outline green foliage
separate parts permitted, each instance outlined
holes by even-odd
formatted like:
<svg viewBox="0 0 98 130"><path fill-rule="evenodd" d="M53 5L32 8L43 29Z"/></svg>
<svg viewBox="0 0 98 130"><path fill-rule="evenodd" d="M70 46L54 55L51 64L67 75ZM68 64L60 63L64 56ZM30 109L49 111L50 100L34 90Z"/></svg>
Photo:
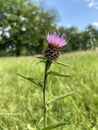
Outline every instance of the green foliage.
<svg viewBox="0 0 98 130"><path fill-rule="evenodd" d="M66 36L70 37L70 39L68 44L65 48L64 46L62 50L63 52L67 51L80 50L95 49L98 47L98 41L97 43L98 39L98 29L93 26L89 25L84 31L80 31L75 27L74 26L69 28L60 27L58 30L60 30L58 31L66 34Z"/></svg>
<svg viewBox="0 0 98 130"><path fill-rule="evenodd" d="M66 97L71 95L75 93L73 92L71 93L70 93L59 96L52 100L47 103L47 105L48 105L57 101L65 98Z"/></svg>
<svg viewBox="0 0 98 130"><path fill-rule="evenodd" d="M55 77L50 76L48 81L47 90L46 95L47 93L47 101L51 101L52 99L56 99L58 95L63 95L74 91L76 94L71 95L66 98L63 98L59 101L54 102L51 104L47 106L48 112L49 113L47 116L48 120L48 124L53 125L53 124L57 124L59 122L65 122L66 124L57 128L53 129L56 130L97 130L98 128L98 52L96 51L87 51L83 52L70 53L62 55L61 54L60 62L63 62L70 65L70 67L62 67L58 65L53 64L50 69L55 71L58 72L64 73L68 72L73 76L70 78L58 78L58 76L53 76ZM29 75L29 76L34 78L34 79L42 81L44 68L43 63L42 63L37 66L33 68L32 69L32 64L36 61L36 57L23 57L15 58L8 57L10 58L0 58L0 129L3 130L23 130L33 128L30 130L36 130L39 125L42 129L44 127L40 125L43 124L43 119L41 118L43 114L42 111L42 94L41 89L38 89L35 84L33 84L27 80L22 79L20 76L16 76L16 72L19 73ZM39 71L40 69L40 73L38 73Z"/></svg>
<svg viewBox="0 0 98 130"><path fill-rule="evenodd" d="M68 67L70 66L61 62L55 61L54 63L58 64L62 66Z"/></svg>
<svg viewBox="0 0 98 130"><path fill-rule="evenodd" d="M66 74L62 74L58 72L52 71L50 71L46 74L49 75L62 77L71 77L71 76Z"/></svg>
<svg viewBox="0 0 98 130"><path fill-rule="evenodd" d="M67 124L65 123L60 123L55 125L54 125L46 127L47 128L41 129L44 130L49 130L54 129L61 126Z"/></svg>
<svg viewBox="0 0 98 130"><path fill-rule="evenodd" d="M51 66L53 63L52 61L50 61L43 57L39 57L37 58L42 59L44 60L40 60L36 62L32 65L33 67L40 63L40 62L44 62L45 64L45 71L42 73L44 73L43 84L37 81L31 77L27 77L23 75L19 74L16 74L19 76L27 80L28 80L38 86L42 87L43 97L43 109L44 113L43 116L44 124L43 122L44 126L43 130L53 129L60 126L65 124L64 122L63 124L61 123L54 125L46 127L47 121L47 117L45 116L49 113L47 113L46 103L46 91L47 79L48 75L55 75L61 77L71 77L68 75L62 74L58 72L52 71L49 70ZM51 101L47 103L48 104L52 103L56 101L64 98L74 93L69 93L71 94L62 95L58 97L55 99L54 99ZM63 66L68 66L60 62L54 62L55 63L59 64Z"/></svg>
<svg viewBox="0 0 98 130"><path fill-rule="evenodd" d="M1 34L0 39L0 50L5 51L5 53L12 55L17 55L15 56L24 55L30 55L38 53L41 53L43 48L45 45L44 36L46 32L46 27L47 29L47 31L54 28L54 24L56 19L56 12L52 12L52 10L51 9L47 10L42 6L41 7L36 5L35 4L35 3L29 0L28 1L24 0L4 0L0 1L0 30Z"/></svg>
<svg viewBox="0 0 98 130"><path fill-rule="evenodd" d="M45 60L40 60L36 62L31 66L33 67L37 65L42 62L46 63L45 62Z"/></svg>
<svg viewBox="0 0 98 130"><path fill-rule="evenodd" d="M17 73L17 75L33 83L38 86L43 87L42 83L41 83L38 81L37 81L34 79L30 77L27 77L23 75Z"/></svg>

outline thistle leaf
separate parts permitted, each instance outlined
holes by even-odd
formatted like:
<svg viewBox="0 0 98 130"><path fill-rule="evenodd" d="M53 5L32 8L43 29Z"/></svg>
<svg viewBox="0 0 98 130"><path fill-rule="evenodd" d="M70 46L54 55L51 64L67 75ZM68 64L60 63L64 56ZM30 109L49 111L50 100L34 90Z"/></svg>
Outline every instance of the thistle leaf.
<svg viewBox="0 0 98 130"><path fill-rule="evenodd" d="M46 58L41 56L37 56L38 59L46 60Z"/></svg>
<svg viewBox="0 0 98 130"><path fill-rule="evenodd" d="M70 66L61 62L55 61L54 63L64 66L65 66L69 67Z"/></svg>
<svg viewBox="0 0 98 130"><path fill-rule="evenodd" d="M29 81L34 83L34 84L38 86L43 87L43 85L41 83L30 77L27 77L23 75L17 73L17 75Z"/></svg>
<svg viewBox="0 0 98 130"><path fill-rule="evenodd" d="M64 125L67 123L57 123L59 124L49 126L42 129L43 130L51 130Z"/></svg>
<svg viewBox="0 0 98 130"><path fill-rule="evenodd" d="M46 74L49 75L54 75L64 77L71 77L71 75L62 74L58 72L52 71L50 71Z"/></svg>
<svg viewBox="0 0 98 130"><path fill-rule="evenodd" d="M33 67L42 62L45 62L45 60L41 60L36 62L31 66Z"/></svg>
<svg viewBox="0 0 98 130"><path fill-rule="evenodd" d="M48 105L57 101L61 99L65 99L64 98L71 95L75 93L76 92L71 92L73 93L70 93L59 96L56 98L48 102L47 105Z"/></svg>

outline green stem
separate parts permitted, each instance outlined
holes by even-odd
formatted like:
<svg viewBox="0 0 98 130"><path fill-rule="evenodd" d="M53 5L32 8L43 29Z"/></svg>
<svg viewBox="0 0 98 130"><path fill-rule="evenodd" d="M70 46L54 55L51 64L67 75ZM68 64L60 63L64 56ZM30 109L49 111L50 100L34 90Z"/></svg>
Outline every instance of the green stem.
<svg viewBox="0 0 98 130"><path fill-rule="evenodd" d="M43 93L43 102L44 116L44 129L46 126L46 116L47 112L46 107L46 88L47 76L47 72L50 67L51 63L52 62L47 60L46 62L45 69L44 80Z"/></svg>

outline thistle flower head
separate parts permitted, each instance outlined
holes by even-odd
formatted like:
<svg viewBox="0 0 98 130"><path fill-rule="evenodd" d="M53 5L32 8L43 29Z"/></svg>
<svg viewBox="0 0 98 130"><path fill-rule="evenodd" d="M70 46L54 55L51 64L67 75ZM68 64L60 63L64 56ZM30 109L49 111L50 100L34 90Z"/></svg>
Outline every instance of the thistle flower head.
<svg viewBox="0 0 98 130"><path fill-rule="evenodd" d="M47 59L51 61L55 60L59 57L60 49L61 47L65 46L68 42L68 41L65 35L63 34L61 35L56 32L51 32L47 34L46 39L48 43L48 47L46 49L44 53L44 55Z"/></svg>
<svg viewBox="0 0 98 130"><path fill-rule="evenodd" d="M55 47L60 48L66 45L68 41L67 40L65 35L63 33L61 36L56 32L51 32L53 33L48 33L46 37L47 40L49 44L55 46Z"/></svg>

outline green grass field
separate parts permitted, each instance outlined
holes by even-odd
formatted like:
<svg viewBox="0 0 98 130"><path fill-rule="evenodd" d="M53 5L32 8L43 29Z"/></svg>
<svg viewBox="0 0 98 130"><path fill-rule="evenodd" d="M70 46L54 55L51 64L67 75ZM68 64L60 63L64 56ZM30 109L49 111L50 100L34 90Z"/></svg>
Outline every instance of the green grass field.
<svg viewBox="0 0 98 130"><path fill-rule="evenodd" d="M64 77L49 76L48 81L46 93L47 97L47 101L48 101L58 96L72 92L76 93L72 95L58 101L48 107L48 113L47 118L48 125L55 124L61 122L66 122L66 125L55 129L58 130L98 130L98 51L86 51L84 52L77 52L64 54L60 56L59 61L70 65L70 67L63 67L59 65L53 64L50 69L66 74L72 75L72 77L62 78ZM40 125L40 127L43 127L43 121L42 119L43 115L42 92L41 88L22 78L16 75L16 72L27 76L31 76L36 79L42 81L43 79L44 67L44 63L40 63L40 64L33 68L32 65L34 62L38 60L36 57L22 57L16 58L10 57L8 58L0 58L0 130L36 130L36 126ZM32 129L29 128L32 127Z"/></svg>

